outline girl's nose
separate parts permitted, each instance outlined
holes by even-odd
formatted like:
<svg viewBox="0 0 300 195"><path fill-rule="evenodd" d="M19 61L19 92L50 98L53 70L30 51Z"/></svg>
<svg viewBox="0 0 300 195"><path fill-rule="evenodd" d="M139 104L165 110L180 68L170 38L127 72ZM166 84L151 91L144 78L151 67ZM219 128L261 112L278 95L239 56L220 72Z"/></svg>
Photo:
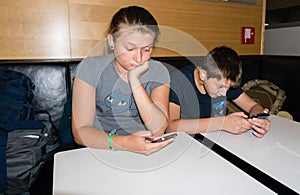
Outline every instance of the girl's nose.
<svg viewBox="0 0 300 195"><path fill-rule="evenodd" d="M134 55L135 55L134 58L135 61L139 63L142 62L142 56L143 54L141 49L136 49L136 51Z"/></svg>

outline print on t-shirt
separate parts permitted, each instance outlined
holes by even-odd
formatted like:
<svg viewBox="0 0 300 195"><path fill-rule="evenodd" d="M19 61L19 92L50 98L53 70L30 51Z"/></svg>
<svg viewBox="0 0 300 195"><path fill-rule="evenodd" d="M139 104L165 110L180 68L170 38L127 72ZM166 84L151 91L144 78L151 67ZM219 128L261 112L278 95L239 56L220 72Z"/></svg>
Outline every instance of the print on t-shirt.
<svg viewBox="0 0 300 195"><path fill-rule="evenodd" d="M211 116L213 117L220 116L225 116L226 112L226 97L220 97L218 98L212 99L212 109L211 113L212 112Z"/></svg>
<svg viewBox="0 0 300 195"><path fill-rule="evenodd" d="M137 116L136 106L134 102L131 94L123 94L119 89L117 90L112 92L108 95L105 97L104 102L100 101L97 101L97 108L103 116L112 116L110 115L119 116L123 116L128 115L128 111L130 114L130 116Z"/></svg>

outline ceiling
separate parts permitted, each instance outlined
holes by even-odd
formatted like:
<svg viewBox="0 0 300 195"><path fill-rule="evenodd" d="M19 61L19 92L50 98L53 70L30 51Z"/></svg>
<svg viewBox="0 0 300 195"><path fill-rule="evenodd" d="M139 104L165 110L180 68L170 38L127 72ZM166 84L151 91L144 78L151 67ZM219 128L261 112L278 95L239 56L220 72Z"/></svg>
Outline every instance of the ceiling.
<svg viewBox="0 0 300 195"><path fill-rule="evenodd" d="M300 26L300 0L267 0L266 19L266 23L270 25L265 27L267 28L274 28L292 26Z"/></svg>

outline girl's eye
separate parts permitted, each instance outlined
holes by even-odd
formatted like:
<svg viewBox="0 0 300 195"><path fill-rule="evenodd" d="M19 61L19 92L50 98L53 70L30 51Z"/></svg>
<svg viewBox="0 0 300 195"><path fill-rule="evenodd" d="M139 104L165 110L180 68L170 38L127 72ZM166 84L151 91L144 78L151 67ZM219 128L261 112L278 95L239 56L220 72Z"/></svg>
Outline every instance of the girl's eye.
<svg viewBox="0 0 300 195"><path fill-rule="evenodd" d="M151 51L152 47L148 47L144 49L144 51L149 52Z"/></svg>
<svg viewBox="0 0 300 195"><path fill-rule="evenodd" d="M127 51L133 51L135 49L133 48L126 48Z"/></svg>

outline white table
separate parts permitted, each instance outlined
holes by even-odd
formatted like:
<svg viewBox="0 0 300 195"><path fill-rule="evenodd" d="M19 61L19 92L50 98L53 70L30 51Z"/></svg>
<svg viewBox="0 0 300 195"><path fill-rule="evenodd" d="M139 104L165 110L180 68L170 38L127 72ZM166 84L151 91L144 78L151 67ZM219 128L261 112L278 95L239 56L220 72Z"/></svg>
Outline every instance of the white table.
<svg viewBox="0 0 300 195"><path fill-rule="evenodd" d="M54 163L53 195L68 194L76 195L80 194L89 195L95 194L99 195L116 195L121 194L140 195L181 194L234 194L275 194L275 193L212 151L206 150L204 146L190 136L184 133L179 133L175 141L158 152L148 156L124 151L115 151L101 150L86 148L62 152L55 154Z"/></svg>
<svg viewBox="0 0 300 195"><path fill-rule="evenodd" d="M296 192L300 193L300 123L280 117L272 115L269 118L271 122L271 127L268 133L262 138L258 138L253 135L251 130L241 135L235 135L223 131L219 132L207 133L202 134L207 138L216 143L228 151L265 173Z"/></svg>

